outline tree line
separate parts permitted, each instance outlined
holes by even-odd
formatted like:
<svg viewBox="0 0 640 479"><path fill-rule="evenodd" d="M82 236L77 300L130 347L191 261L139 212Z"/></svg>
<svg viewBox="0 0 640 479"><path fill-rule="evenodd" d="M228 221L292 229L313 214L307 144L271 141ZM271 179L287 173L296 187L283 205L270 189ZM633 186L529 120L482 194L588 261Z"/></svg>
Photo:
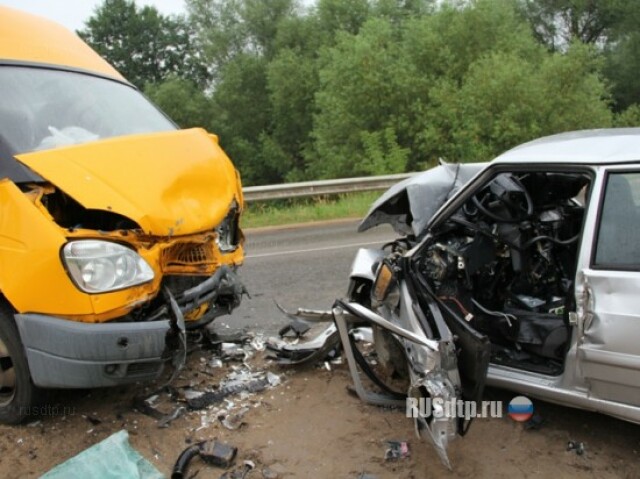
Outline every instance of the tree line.
<svg viewBox="0 0 640 479"><path fill-rule="evenodd" d="M242 172L244 184L267 184L301 180L383 174L425 169L441 159L452 162L486 161L510 147L540 136L575 129L640 125L640 0L318 0L314 3L291 0L187 0L185 16L164 16L151 6L137 6L134 0L104 0L78 34L183 127L200 126L218 134L222 145Z"/></svg>

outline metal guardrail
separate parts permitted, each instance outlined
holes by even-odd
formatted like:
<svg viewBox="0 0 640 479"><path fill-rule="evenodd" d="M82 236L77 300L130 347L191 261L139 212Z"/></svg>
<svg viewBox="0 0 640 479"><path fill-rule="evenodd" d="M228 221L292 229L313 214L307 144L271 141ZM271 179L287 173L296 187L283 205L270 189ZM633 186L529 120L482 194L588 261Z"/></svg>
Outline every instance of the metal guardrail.
<svg viewBox="0 0 640 479"><path fill-rule="evenodd" d="M327 180L281 184L277 185L255 186L242 188L245 202L290 198L305 197L320 195L382 190L386 189L400 181L416 174L417 173L404 173L398 174L370 177L363 177Z"/></svg>

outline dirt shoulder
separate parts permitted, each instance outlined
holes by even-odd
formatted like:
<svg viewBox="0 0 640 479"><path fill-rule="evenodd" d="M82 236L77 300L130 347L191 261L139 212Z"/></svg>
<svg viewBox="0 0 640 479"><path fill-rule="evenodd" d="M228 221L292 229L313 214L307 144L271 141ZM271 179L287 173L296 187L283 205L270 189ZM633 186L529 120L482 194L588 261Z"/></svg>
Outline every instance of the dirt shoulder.
<svg viewBox="0 0 640 479"><path fill-rule="evenodd" d="M252 363L253 370L269 369L282 376L282 384L256 394L235 396L209 410L195 411L177 419L166 428L159 428L156 420L132 409L132 397L145 392L145 387L137 386L85 392L65 392L57 395L56 409L29 425L17 427L0 426L0 477L36 477L122 428L129 432L131 445L168 477L180 451L193 442L215 438L238 447L237 465L248 459L258 466L247 478L262 478L262 468L267 467L283 478L355 478L365 472L380 478L465 477L574 477L631 478L640 476L640 427L596 414L535 402L536 410L545 420L540 429L529 431L509 418L476 420L467 436L450 445L451 473L442 466L430 446L417 439L403 411L384 409L364 404L346 390L351 381L345 365L333 365L331 369L283 370L256 357ZM216 383L239 364L229 363L212 371L208 366L211 354L199 351L190 357L187 368L178 380L179 385L191 385L195 389ZM405 440L410 442L411 457L394 462L384 462L386 440ZM216 416L248 408L242 417L243 426L236 430L228 430ZM207 466L195 458L189 470L190 474L200 470L198 477L219 477L225 471ZM568 440L584 442L585 454L565 450ZM509 401L513 394L490 389L487 398Z"/></svg>

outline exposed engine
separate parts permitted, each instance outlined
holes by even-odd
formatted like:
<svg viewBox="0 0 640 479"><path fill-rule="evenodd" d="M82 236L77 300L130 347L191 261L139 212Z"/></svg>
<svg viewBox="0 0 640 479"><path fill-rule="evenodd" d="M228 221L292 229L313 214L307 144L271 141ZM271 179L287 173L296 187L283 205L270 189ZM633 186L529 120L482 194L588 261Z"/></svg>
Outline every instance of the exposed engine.
<svg viewBox="0 0 640 479"><path fill-rule="evenodd" d="M487 335L493 346L493 360L547 373L560 371L569 333L567 313L571 306L577 251L585 209L577 198L589 183L587 175L559 173L502 173L465 203L436 233L419 260L418 269L441 301L468 321L473 328Z"/></svg>

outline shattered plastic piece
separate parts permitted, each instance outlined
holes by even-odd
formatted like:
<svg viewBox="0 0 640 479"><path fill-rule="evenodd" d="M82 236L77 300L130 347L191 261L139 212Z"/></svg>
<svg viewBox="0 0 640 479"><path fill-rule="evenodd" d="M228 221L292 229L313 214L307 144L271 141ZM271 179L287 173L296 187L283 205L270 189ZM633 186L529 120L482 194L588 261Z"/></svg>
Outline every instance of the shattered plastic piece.
<svg viewBox="0 0 640 479"><path fill-rule="evenodd" d="M284 338L287 337L299 338L311 329L311 326L307 323L299 319L295 318L286 326L280 329L278 333L280 337Z"/></svg>
<svg viewBox="0 0 640 479"><path fill-rule="evenodd" d="M258 392L263 390L269 385L269 381L266 378L233 384L223 387L214 392L206 392L201 396L187 401L189 408L193 410L203 409L209 406L220 402L228 396L244 391L252 392Z"/></svg>
<svg viewBox="0 0 640 479"><path fill-rule="evenodd" d="M102 479L135 478L144 479L160 479L164 477L155 467L130 446L127 431L123 430L112 435L54 468L42 476L43 479L81 479L85 478Z"/></svg>
<svg viewBox="0 0 640 479"><path fill-rule="evenodd" d="M187 409L183 406L177 406L171 413L164 416L159 420L157 424L159 428L165 428L169 426L172 421L180 417L186 413Z"/></svg>
<svg viewBox="0 0 640 479"><path fill-rule="evenodd" d="M188 400L200 397L204 394L204 391L198 391L191 389L187 389L183 391L183 397L187 400Z"/></svg>
<svg viewBox="0 0 640 479"><path fill-rule="evenodd" d="M351 331L351 333L355 341L360 342L374 343L373 336L373 332L371 328L365 327L359 327L361 328L356 328Z"/></svg>
<svg viewBox="0 0 640 479"><path fill-rule="evenodd" d="M219 358L213 358L208 362L209 367L215 368L219 368L223 366L223 361Z"/></svg>
<svg viewBox="0 0 640 479"><path fill-rule="evenodd" d="M402 441L387 441L388 448L386 449L384 457L386 461L402 459L406 458L410 456L409 443Z"/></svg>
<svg viewBox="0 0 640 479"><path fill-rule="evenodd" d="M246 407L236 413L225 416L221 421L224 427L230 430L236 430L243 426L245 423L243 420L244 416L250 409Z"/></svg>
<svg viewBox="0 0 640 479"><path fill-rule="evenodd" d="M264 351L266 348L266 343L262 336L256 336L256 337L252 339L250 343L249 343L252 348L259 352Z"/></svg>
<svg viewBox="0 0 640 479"><path fill-rule="evenodd" d="M267 379L270 385L270 386L274 387L279 385L280 384L282 380L280 376L271 372L267 372Z"/></svg>
<svg viewBox="0 0 640 479"><path fill-rule="evenodd" d="M340 346L340 339L335 324L331 324L317 335L311 339L302 343L295 342L295 343L284 341L278 338L269 338L267 341L268 356L277 360L280 365L293 365L314 364L322 361L328 357L335 357L337 351Z"/></svg>
<svg viewBox="0 0 640 479"><path fill-rule="evenodd" d="M223 359L240 360L244 360L247 355L246 351L240 346L234 343L222 343L221 345L222 355Z"/></svg>
<svg viewBox="0 0 640 479"><path fill-rule="evenodd" d="M158 397L157 395L152 395L152 396L145 398L138 396L134 397L133 402L133 407L141 413L151 417L158 420L162 419L165 416L162 412L155 408L153 404L154 404Z"/></svg>
<svg viewBox="0 0 640 479"><path fill-rule="evenodd" d="M567 451L575 451L576 455L582 456L585 452L585 447L583 442L573 441L568 441L567 446Z"/></svg>

